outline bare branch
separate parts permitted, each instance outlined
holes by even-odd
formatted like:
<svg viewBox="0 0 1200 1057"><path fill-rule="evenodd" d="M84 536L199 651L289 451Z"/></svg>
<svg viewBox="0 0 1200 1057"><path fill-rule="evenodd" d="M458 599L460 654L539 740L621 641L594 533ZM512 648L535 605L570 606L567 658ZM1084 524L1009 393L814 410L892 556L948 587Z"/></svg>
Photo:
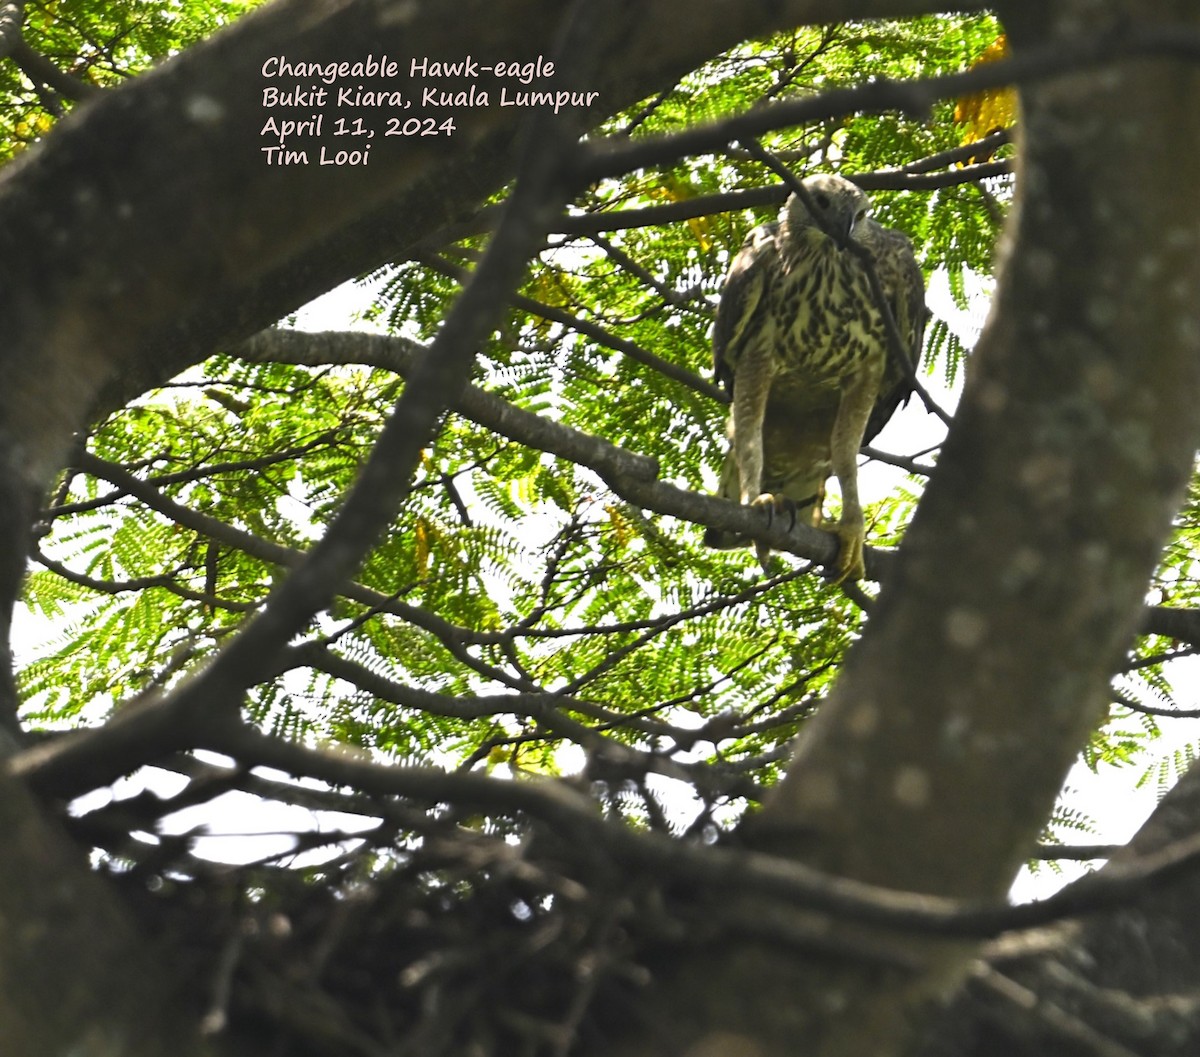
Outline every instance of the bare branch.
<svg viewBox="0 0 1200 1057"><path fill-rule="evenodd" d="M1095 1057L1141 1057L1138 1053L1108 1037L1060 1005L1036 994L1006 975L986 966L978 969L972 976L975 986L985 989L1004 1001L1010 1014L1032 1015L1049 1029L1053 1036Z"/></svg>
<svg viewBox="0 0 1200 1057"><path fill-rule="evenodd" d="M557 323L591 338L601 345L619 352L631 359L651 368L659 373L719 402L728 402L728 396L715 384L642 348L635 343L612 334L599 325L559 308L517 294L510 297L510 303L521 310ZM443 273L461 282L466 282L468 273L444 260L438 259L425 262Z"/></svg>
<svg viewBox="0 0 1200 1057"><path fill-rule="evenodd" d="M581 159L576 176L582 185L637 169L673 162L680 157L722 151L730 142L752 138L776 129L856 114L897 111L921 118L938 101L997 87L1028 84L1142 55L1175 58L1190 62L1200 61L1200 39L1190 25L1165 26L1138 30L1118 36L1110 35L1028 50L1013 58L979 65L965 72L911 81L899 81L881 78L853 88L835 89L810 97L766 104L748 112L681 133L647 138L631 143L612 140L594 143Z"/></svg>
<svg viewBox="0 0 1200 1057"><path fill-rule="evenodd" d="M284 742L242 724L214 731L203 738L204 747L233 756L247 766L265 766L379 796L398 796L431 804L451 802L467 807L485 807L491 812L525 814L604 846L619 861L704 883L708 891L751 890L804 908L884 929L947 936L992 937L1011 930L1040 927L1053 921L1123 905L1200 866L1200 834L1185 838L1131 861L1111 864L1103 873L1089 874L1045 900L1016 906L969 904L942 897L896 891L825 874L798 862L740 848L698 846L638 832L604 822L589 798L563 782L514 783L473 774L409 766L389 766Z"/></svg>
<svg viewBox="0 0 1200 1057"><path fill-rule="evenodd" d="M503 436L594 469L622 498L656 512L748 535L771 533L771 547L824 564L836 557L836 546L826 533L800 524L787 533L780 524L764 528L761 519L750 516L741 504L688 492L657 480L655 461L529 412L470 385L464 388L454 408L464 417ZM328 332L317 334L271 329L228 351L253 361L275 361L310 365L355 362L385 368L406 376L424 349L407 339L354 332ZM1200 643L1200 611L1152 605L1145 610L1142 631ZM869 577L881 581L887 578L894 556L890 550L867 547L866 556ZM929 469L914 463L913 472L925 472ZM882 454L869 450L873 458Z"/></svg>
<svg viewBox="0 0 1200 1057"><path fill-rule="evenodd" d="M54 560L39 552L34 552L32 559L69 582L82 586L102 594L119 594L157 588L163 589L181 598L234 612L246 612L255 608L255 604L230 601L213 594L194 590L183 586L169 573L145 577L139 577L116 581L102 580L73 571L62 563Z"/></svg>
<svg viewBox="0 0 1200 1057"><path fill-rule="evenodd" d="M1109 858L1121 847L1117 845L1102 844L1088 845L1042 844L1036 847L1031 857L1040 860L1065 860L1086 861Z"/></svg>
<svg viewBox="0 0 1200 1057"><path fill-rule="evenodd" d="M592 236L603 232L669 224L721 213L736 212L781 204L788 193L785 185L773 184L766 187L745 188L693 197L674 202L643 207L565 214L553 225L552 231L567 235ZM982 179L1009 174L1012 170L1011 161L1005 160L968 165L939 172L930 172L921 167L939 158L957 156L957 148L909 164L920 168L904 167L865 173L840 173L866 191L925 191L977 182ZM432 235L422 245L432 252L458 240L490 230L494 226L501 206L489 205L479 210L471 220L442 229ZM785 161L791 152L780 152L779 157ZM731 156L749 152L727 150ZM987 144L986 139L970 146Z"/></svg>

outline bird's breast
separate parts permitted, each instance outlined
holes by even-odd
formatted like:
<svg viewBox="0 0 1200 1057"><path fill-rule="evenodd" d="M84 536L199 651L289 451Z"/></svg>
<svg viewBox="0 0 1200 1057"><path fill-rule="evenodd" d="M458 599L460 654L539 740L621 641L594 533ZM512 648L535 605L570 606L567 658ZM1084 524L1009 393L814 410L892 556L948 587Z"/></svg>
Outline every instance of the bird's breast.
<svg viewBox="0 0 1200 1057"><path fill-rule="evenodd" d="M830 245L826 249L818 248L788 261L771 293L767 307L768 321L779 372L800 373L813 382L839 380L854 372L868 360L886 355L886 334L883 320L871 294L868 279L859 262L851 255Z"/></svg>

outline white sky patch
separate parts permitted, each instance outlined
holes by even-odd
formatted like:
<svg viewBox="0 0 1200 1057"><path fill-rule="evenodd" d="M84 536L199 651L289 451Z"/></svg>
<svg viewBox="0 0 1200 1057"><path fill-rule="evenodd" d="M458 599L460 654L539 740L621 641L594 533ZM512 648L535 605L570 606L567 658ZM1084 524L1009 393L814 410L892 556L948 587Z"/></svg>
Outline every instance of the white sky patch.
<svg viewBox="0 0 1200 1057"><path fill-rule="evenodd" d="M932 274L928 283L926 300L935 317L944 320L966 348L973 348L985 323L994 291L995 284L992 277L969 271L964 275L964 292L968 300L967 308L960 308L952 296L947 270L939 268Z"/></svg>
<svg viewBox="0 0 1200 1057"><path fill-rule="evenodd" d="M326 833L331 844L296 855L293 866L313 865L342 853L347 843L347 835L370 832L378 826L379 820L342 812L310 810L296 805L261 799L248 793L230 791L206 803L181 810L163 819L159 830L162 836L193 833L192 852L199 857L225 863L240 864L253 862L272 855L286 856L296 849L298 834Z"/></svg>
<svg viewBox="0 0 1200 1057"><path fill-rule="evenodd" d="M386 320L382 317L376 320L365 318L366 313L370 310L383 285L384 279L370 283L351 281L342 284L310 302L297 311L294 316L294 329L310 332L320 332L334 329L363 332L387 333Z"/></svg>

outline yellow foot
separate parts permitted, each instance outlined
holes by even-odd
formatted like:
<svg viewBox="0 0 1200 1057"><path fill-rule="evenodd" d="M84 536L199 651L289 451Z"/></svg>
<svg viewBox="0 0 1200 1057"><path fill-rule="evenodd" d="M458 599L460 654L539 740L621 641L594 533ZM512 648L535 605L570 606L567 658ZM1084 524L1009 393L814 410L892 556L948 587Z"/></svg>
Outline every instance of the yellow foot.
<svg viewBox="0 0 1200 1057"><path fill-rule="evenodd" d="M839 584L848 581L856 581L865 578L864 546L865 530L862 522L850 522L830 526L839 538L838 575L834 583Z"/></svg>

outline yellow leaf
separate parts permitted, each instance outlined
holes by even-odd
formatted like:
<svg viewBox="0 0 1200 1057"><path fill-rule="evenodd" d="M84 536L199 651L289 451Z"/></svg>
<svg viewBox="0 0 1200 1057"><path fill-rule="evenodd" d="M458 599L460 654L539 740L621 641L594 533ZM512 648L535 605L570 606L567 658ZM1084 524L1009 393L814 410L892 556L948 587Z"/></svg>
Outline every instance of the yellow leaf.
<svg viewBox="0 0 1200 1057"><path fill-rule="evenodd" d="M543 304L553 307L560 308L569 306L571 301L570 294L561 273L550 269L542 269L531 281L528 288L530 297ZM534 325L540 336L545 337L552 325L551 321L538 315L534 321Z"/></svg>
<svg viewBox="0 0 1200 1057"><path fill-rule="evenodd" d="M699 244L702 251L706 252L712 247L713 243L709 234L710 228L708 217L695 217L687 220L688 227Z"/></svg>
<svg viewBox="0 0 1200 1057"><path fill-rule="evenodd" d="M545 304L557 307L562 307L567 304L568 298L564 289L561 274L549 269L543 269L535 276L530 285L531 296Z"/></svg>
<svg viewBox="0 0 1200 1057"><path fill-rule="evenodd" d="M605 510L608 515L618 546L623 549L628 543L634 534L633 526L617 506L610 504L605 504Z"/></svg>
<svg viewBox="0 0 1200 1057"><path fill-rule="evenodd" d="M690 185L674 176L666 176L656 185L645 189L649 198L670 203L685 201L695 197L697 193ZM711 226L707 217L694 217L685 221L703 251L707 252L714 245L710 234Z"/></svg>
<svg viewBox="0 0 1200 1057"><path fill-rule="evenodd" d="M1012 87L998 87L973 94L960 97L957 101L954 115L956 123L963 126L963 143L974 142L996 131L1010 127L1017 122L1017 93ZM1006 37L1001 34L978 58L971 68L975 69L984 64L1008 57L1009 53Z"/></svg>
<svg viewBox="0 0 1200 1057"><path fill-rule="evenodd" d="M430 533L427 521L419 516L415 526L414 560L419 574L423 575L427 571L430 552Z"/></svg>
<svg viewBox="0 0 1200 1057"><path fill-rule="evenodd" d="M537 473L513 479L510 483L509 488L510 494L514 501L526 507L533 506L537 500Z"/></svg>
<svg viewBox="0 0 1200 1057"><path fill-rule="evenodd" d="M539 747L519 745L513 748L509 764L515 779L544 776L557 777L561 776L561 770L554 759L552 750L544 745Z"/></svg>

